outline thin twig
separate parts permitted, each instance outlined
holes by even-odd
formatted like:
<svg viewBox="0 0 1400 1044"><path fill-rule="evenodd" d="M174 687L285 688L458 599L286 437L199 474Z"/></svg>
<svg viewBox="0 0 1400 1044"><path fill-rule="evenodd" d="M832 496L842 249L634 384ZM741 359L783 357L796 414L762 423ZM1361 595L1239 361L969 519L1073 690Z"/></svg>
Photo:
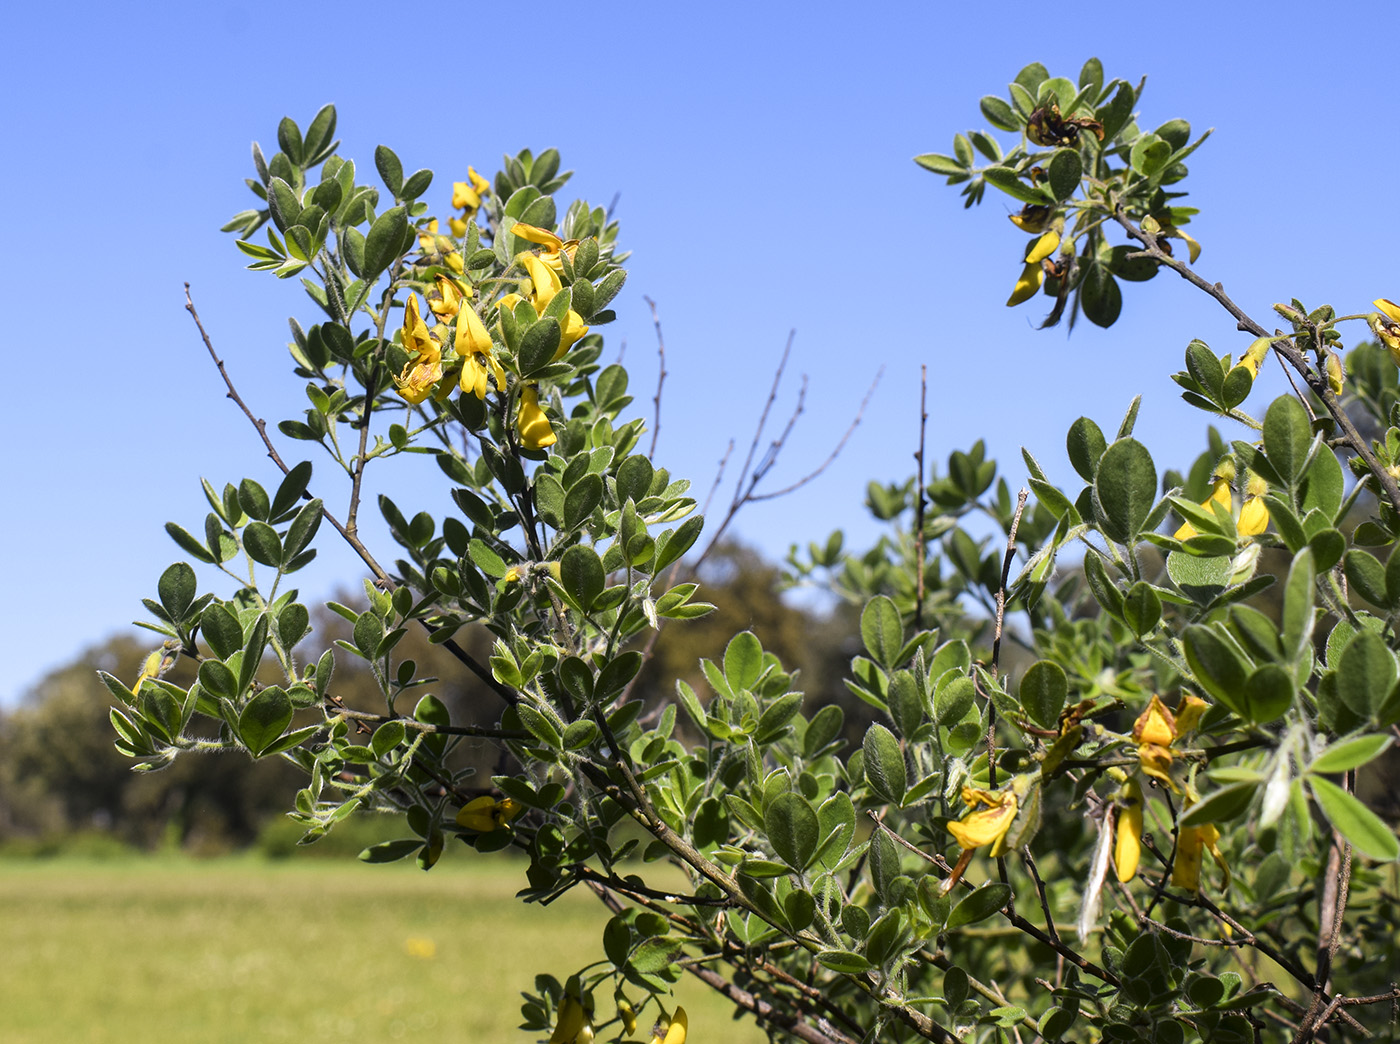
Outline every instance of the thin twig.
<svg viewBox="0 0 1400 1044"><path fill-rule="evenodd" d="M1016 551L1016 536L1028 497L1028 491L1023 488L1018 492L1017 504L1009 529L1007 542L996 600L995 627L991 671L994 678L997 676L999 667L999 654L1003 631L1006 588L1010 571Z"/></svg>
<svg viewBox="0 0 1400 1044"><path fill-rule="evenodd" d="M827 458L815 469L791 485L778 490L762 494L752 495L747 498L749 502L765 501L786 495L793 492L817 478L835 461L849 439L861 422L866 408L883 375L883 367L881 367L862 400L856 414L848 427Z"/></svg>
<svg viewBox="0 0 1400 1044"><path fill-rule="evenodd" d="M916 592L914 626L916 631L923 630L923 606L925 591L925 535L924 531L925 489L925 446L927 414L926 403L927 379L927 367L925 363L921 368L919 441L915 457L917 468L915 513L916 565Z"/></svg>
<svg viewBox="0 0 1400 1044"><path fill-rule="evenodd" d="M1305 355L1297 349L1289 338L1276 335L1271 345L1304 380L1310 389L1322 402L1342 432L1351 448L1364 462L1383 490L1392 507L1400 512L1400 484L1381 465L1365 440L1359 433L1337 397L1330 389L1326 376L1309 368ZM1260 337L1273 336L1232 301L1225 293L1221 284L1208 282L1185 263L1164 251L1155 236L1143 232L1115 205L1113 216L1129 236L1144 246L1142 253L1175 272L1216 300L1237 322L1239 328Z"/></svg>
<svg viewBox="0 0 1400 1044"><path fill-rule="evenodd" d="M654 420L653 435L648 453L648 459L653 459L661 424L661 403L663 386L667 375L665 347L661 324L655 302L649 296L643 295L644 300L650 308L656 332L659 360L659 372L656 392L653 398L654 408Z"/></svg>

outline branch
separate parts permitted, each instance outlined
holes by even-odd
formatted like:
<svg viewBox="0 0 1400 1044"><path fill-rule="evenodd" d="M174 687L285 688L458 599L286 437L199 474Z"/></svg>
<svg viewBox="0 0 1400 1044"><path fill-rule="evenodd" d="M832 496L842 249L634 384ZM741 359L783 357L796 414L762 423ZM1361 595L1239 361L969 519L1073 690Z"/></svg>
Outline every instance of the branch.
<svg viewBox="0 0 1400 1044"><path fill-rule="evenodd" d="M653 459L661 424L661 403L662 391L667 373L664 340L656 304L649 296L642 296L650 308L657 336L659 360L659 373L656 393L653 399L655 413L653 435L648 453L648 459Z"/></svg>
<svg viewBox="0 0 1400 1044"><path fill-rule="evenodd" d="M923 606L925 591L925 537L924 533L925 465L925 444L927 415L926 402L927 380L927 367L925 363L921 368L919 442L914 456L917 463L917 476L915 510L916 556L916 591L914 625L916 631L923 630Z"/></svg>
<svg viewBox="0 0 1400 1044"><path fill-rule="evenodd" d="M1350 447L1363 461L1374 476L1394 509L1400 513L1400 485L1381 465L1329 387L1326 377L1310 368L1303 353L1296 348L1289 337L1276 337L1271 344L1275 351L1301 375L1308 386L1321 401L1342 431ZM1144 246L1142 253L1173 271L1216 300L1237 322L1239 329L1253 333L1257 337L1271 336L1269 332L1234 303L1225 293L1220 283L1210 284L1186 264L1163 250L1155 237L1142 232L1122 211L1120 207L1114 206L1113 216L1129 236Z"/></svg>

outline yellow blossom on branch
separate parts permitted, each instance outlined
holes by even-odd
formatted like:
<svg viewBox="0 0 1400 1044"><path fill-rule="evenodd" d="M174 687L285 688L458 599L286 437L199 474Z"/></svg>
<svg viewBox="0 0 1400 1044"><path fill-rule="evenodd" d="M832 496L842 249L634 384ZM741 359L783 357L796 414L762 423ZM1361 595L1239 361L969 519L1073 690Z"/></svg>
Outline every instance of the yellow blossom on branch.
<svg viewBox="0 0 1400 1044"><path fill-rule="evenodd" d="M507 825L523 811L523 806L513 798L494 799L488 795L483 795L469 801L457 814L456 823L463 828L480 833L489 833Z"/></svg>
<svg viewBox="0 0 1400 1044"><path fill-rule="evenodd" d="M1182 826L1179 831L1172 868L1171 882L1175 886L1194 893L1199 893L1204 853L1208 851L1223 874L1223 887L1228 888L1231 878L1229 867L1218 846L1220 833L1214 824L1202 824L1194 826ZM1183 813L1199 800L1193 788L1188 786Z"/></svg>
<svg viewBox="0 0 1400 1044"><path fill-rule="evenodd" d="M410 354L410 358L399 375L394 378L397 390L409 402L415 404L421 403L431 394L433 387L442 377L441 350L436 341L432 339L420 315L416 296L411 293L405 308L405 317L402 332L403 348Z"/></svg>
<svg viewBox="0 0 1400 1044"><path fill-rule="evenodd" d="M1117 880L1126 883L1135 877L1140 859L1143 829L1143 797L1141 788L1137 781L1130 779L1119 794L1114 853L1114 864Z"/></svg>
<svg viewBox="0 0 1400 1044"><path fill-rule="evenodd" d="M1200 697L1184 694L1175 714L1166 707L1155 693L1148 706L1136 720L1132 732L1133 741L1138 744L1139 762L1142 773L1162 782L1174 792L1179 790L1169 773L1175 754L1171 748L1175 741L1195 729L1208 706Z"/></svg>
<svg viewBox="0 0 1400 1044"><path fill-rule="evenodd" d="M1372 303L1380 311L1370 317L1370 326L1387 348L1394 362L1400 366L1400 306L1393 301L1384 298L1377 299Z"/></svg>
<svg viewBox="0 0 1400 1044"><path fill-rule="evenodd" d="M1003 854L1007 834L1016 816L1018 802L1016 793L1011 789L995 792L965 786L962 790L962 800L974 808L960 820L948 823L947 829L963 849L970 851L987 844L992 846L988 853L994 857Z"/></svg>
<svg viewBox="0 0 1400 1044"><path fill-rule="evenodd" d="M563 265L560 254L568 256L572 261L580 241L576 239L565 241L549 230L522 222L516 222L509 231L514 235L545 248L537 255L558 274L563 275Z"/></svg>
<svg viewBox="0 0 1400 1044"><path fill-rule="evenodd" d="M470 391L484 401L487 388L487 374L494 377L498 393L506 390L506 375L494 352L494 345L489 333L473 308L468 305L459 312L454 345L457 352L464 360L460 381L462 392Z"/></svg>
<svg viewBox="0 0 1400 1044"><path fill-rule="evenodd" d="M688 1019L684 1008L678 1006L672 1016L667 1021L663 1015L663 1020L654 1026L651 1044L685 1044L688 1028Z"/></svg>
<svg viewBox="0 0 1400 1044"><path fill-rule="evenodd" d="M1254 472L1249 472L1245 493L1237 525L1237 531L1243 536L1256 536L1263 533L1267 528L1270 518L1268 510L1262 498L1268 493L1268 482Z"/></svg>
<svg viewBox="0 0 1400 1044"><path fill-rule="evenodd" d="M1228 513L1231 506L1231 486L1236 474L1235 466L1230 457L1226 456L1220 460L1212 474L1212 490L1210 496L1199 505L1206 511L1212 511L1212 503L1221 503ZM1198 535L1198 531L1189 521L1183 523L1173 535L1174 540L1184 541Z"/></svg>
<svg viewBox="0 0 1400 1044"><path fill-rule="evenodd" d="M571 994L566 994L559 1008L556 1026L548 1044L592 1044L594 1033L588 1013L578 999Z"/></svg>
<svg viewBox="0 0 1400 1044"><path fill-rule="evenodd" d="M457 315L463 300L471 297L471 291L462 287L457 281L439 273L436 277L437 295L427 298L430 309L442 322L449 322Z"/></svg>
<svg viewBox="0 0 1400 1044"><path fill-rule="evenodd" d="M522 445L528 449L537 450L546 448L556 443L556 436L544 411L538 404L538 389L533 385L527 385L522 390L517 422L517 428Z"/></svg>
<svg viewBox="0 0 1400 1044"><path fill-rule="evenodd" d="M524 253L519 259L526 270L531 282L530 300L537 313L542 313L554 296L561 291L562 285L559 275L539 257L530 253Z"/></svg>

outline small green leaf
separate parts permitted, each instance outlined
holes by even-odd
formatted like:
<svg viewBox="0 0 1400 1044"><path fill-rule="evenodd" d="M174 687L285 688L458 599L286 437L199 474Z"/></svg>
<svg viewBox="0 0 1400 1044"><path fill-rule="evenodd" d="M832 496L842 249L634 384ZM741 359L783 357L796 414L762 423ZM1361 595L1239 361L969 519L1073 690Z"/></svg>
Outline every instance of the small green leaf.
<svg viewBox="0 0 1400 1044"><path fill-rule="evenodd" d="M871 963L862 955L850 951L838 950L822 950L817 955L817 961L830 970L843 974L857 975L869 971L872 967Z"/></svg>
<svg viewBox="0 0 1400 1044"><path fill-rule="evenodd" d="M781 794L769 803L765 816L765 826L774 852L791 868L800 871L807 867L816 851L819 840L820 827L817 812L806 798L795 792Z"/></svg>
<svg viewBox="0 0 1400 1044"><path fill-rule="evenodd" d="M890 598L880 595L872 599L863 610L861 618L861 634L866 648L875 662L888 669L896 666L895 661L903 646L903 623L898 609Z"/></svg>
<svg viewBox="0 0 1400 1044"><path fill-rule="evenodd" d="M903 753L896 738L889 730L879 723L873 723L868 730L863 743L865 777L872 792L883 801L894 804L900 803L907 787L907 771Z"/></svg>
<svg viewBox="0 0 1400 1044"><path fill-rule="evenodd" d="M1063 201L1071 197L1078 188L1083 171L1082 162L1077 149L1065 148L1057 151L1052 158L1048 167L1048 177L1051 190L1057 200Z"/></svg>
<svg viewBox="0 0 1400 1044"><path fill-rule="evenodd" d="M1320 807L1334 827L1361 853L1377 860L1390 861L1400 857L1400 846L1392 829L1360 801L1340 787L1324 778L1315 776L1309 778L1309 784Z"/></svg>
<svg viewBox="0 0 1400 1044"><path fill-rule="evenodd" d="M1008 885L996 881L985 885L965 897L954 906L948 917L946 928L951 931L957 928L976 923L994 915L1005 906L1011 898L1011 890Z"/></svg>
<svg viewBox="0 0 1400 1044"><path fill-rule="evenodd" d="M1053 728L1057 723L1066 701L1068 693L1067 677L1062 667L1050 660L1041 660L1032 664L1027 670L1021 681L1019 692L1022 706L1036 723L1046 728Z"/></svg>
<svg viewBox="0 0 1400 1044"><path fill-rule="evenodd" d="M172 565L163 572L158 582L158 594L162 606L177 625L184 623L188 611L196 594L197 582L194 570L186 563L181 562Z"/></svg>
<svg viewBox="0 0 1400 1044"><path fill-rule="evenodd" d="M1302 475L1313 436L1308 416L1302 405L1292 396L1285 395L1275 399L1266 412L1263 425L1263 438L1264 450L1269 462L1287 485L1294 485Z"/></svg>
<svg viewBox="0 0 1400 1044"><path fill-rule="evenodd" d="M1128 544L1135 542L1156 501L1157 477L1151 455L1142 444L1130 437L1117 441L1108 447L1099 462L1094 481L1094 499L1100 514L1103 533L1117 543Z"/></svg>
<svg viewBox="0 0 1400 1044"><path fill-rule="evenodd" d="M238 731L240 739L254 757L258 757L278 740L290 722L294 712L290 699L284 690L272 685L252 697L239 716Z"/></svg>
<svg viewBox="0 0 1400 1044"><path fill-rule="evenodd" d="M744 631L734 636L726 647L723 661L724 676L732 691L752 688L758 680L762 669L763 653L759 640L751 631Z"/></svg>
<svg viewBox="0 0 1400 1044"><path fill-rule="evenodd" d="M1138 637L1143 637L1154 629L1161 618L1162 609L1160 597L1150 584L1144 581L1137 581L1130 589L1124 599L1122 613L1124 620Z"/></svg>
<svg viewBox="0 0 1400 1044"><path fill-rule="evenodd" d="M591 547L576 545L566 550L560 561L560 581L564 589L583 611L589 611L605 586L605 574L601 559Z"/></svg>
<svg viewBox="0 0 1400 1044"><path fill-rule="evenodd" d="M1373 718L1395 685L1397 673L1395 658L1383 639L1371 630L1363 630L1355 635L1342 653L1336 676L1337 695L1348 708L1364 719Z"/></svg>
<svg viewBox="0 0 1400 1044"><path fill-rule="evenodd" d="M1228 822L1243 814L1251 804L1258 787L1257 782L1239 782L1224 787L1207 795L1183 813L1180 820L1181 827L1199 826L1205 824Z"/></svg>
<svg viewBox="0 0 1400 1044"><path fill-rule="evenodd" d="M1352 770L1369 762L1381 754L1391 745L1392 737L1387 735L1371 734L1335 743L1315 758L1307 770L1314 773L1334 774Z"/></svg>

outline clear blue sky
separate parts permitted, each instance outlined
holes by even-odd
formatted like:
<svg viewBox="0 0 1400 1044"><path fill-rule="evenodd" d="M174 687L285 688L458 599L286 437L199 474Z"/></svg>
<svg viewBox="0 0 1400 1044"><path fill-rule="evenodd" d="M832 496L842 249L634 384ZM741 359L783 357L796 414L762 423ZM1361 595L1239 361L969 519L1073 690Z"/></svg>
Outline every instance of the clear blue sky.
<svg viewBox="0 0 1400 1044"><path fill-rule="evenodd" d="M548 4L509 9L488 5L79 3L60 8L18 4L8 15L0 197L7 199L0 264L12 303L0 545L8 595L0 612L1 702L15 699L44 672L139 616L162 568L184 556L161 531L168 519L198 530L206 510L198 479L276 481L252 430L228 401L182 306L185 280L232 374L259 414L274 422L304 406L285 351L287 314L312 314L296 285L249 271L220 224L249 204L250 141L271 145L284 113L304 123L327 100L338 104L343 153L367 165L378 142L440 175L428 198L438 204L469 163L493 172L503 152L557 146L577 175L566 191L604 205L619 192L623 245L635 252L607 353L625 337L639 406L649 407L657 366L645 293L660 304L669 368L658 460L705 492L730 436L745 447L789 328L798 330L782 410L808 373L808 409L771 482L783 486L824 459L881 364L886 377L842 460L798 496L746 510L735 531L771 555L843 526L858 543L875 535L860 506L866 481L910 475L916 438L919 364L930 366L930 459L984 436L1014 485L1024 477L1017 449L1027 443L1055 478L1070 481L1063 432L1084 411L1109 428L1135 393L1145 395L1138 431L1162 467L1186 465L1202 446L1204 426L1167 379L1191 336L1237 353L1247 341L1212 303L1171 276L1128 287L1122 320L1111 330L1035 331L1036 307L1004 308L1024 243L995 192L973 212L910 157L950 149L954 132L984 126L976 105L1033 59L1070 78L1095 53L1111 76L1149 77L1140 115L1147 128L1178 115L1217 133L1190 161L1202 270L1258 317L1290 295L1356 312L1377 296L1400 297L1393 222L1396 86L1387 49L1399 21L1392 4L1143 4L1057 14L1042 4ZM300 589L313 598L360 574L326 531ZM449 502L436 487L424 505L441 517ZM345 494L330 482L317 489L333 504Z"/></svg>

